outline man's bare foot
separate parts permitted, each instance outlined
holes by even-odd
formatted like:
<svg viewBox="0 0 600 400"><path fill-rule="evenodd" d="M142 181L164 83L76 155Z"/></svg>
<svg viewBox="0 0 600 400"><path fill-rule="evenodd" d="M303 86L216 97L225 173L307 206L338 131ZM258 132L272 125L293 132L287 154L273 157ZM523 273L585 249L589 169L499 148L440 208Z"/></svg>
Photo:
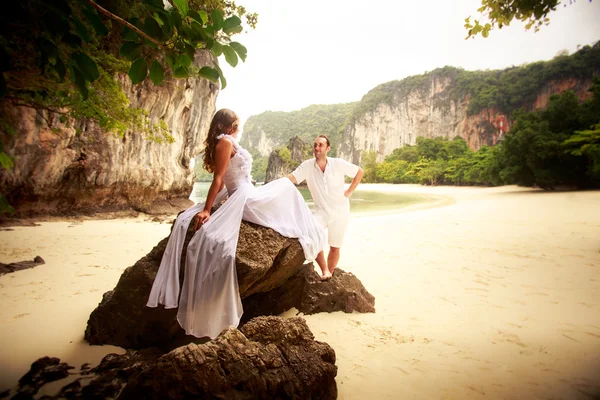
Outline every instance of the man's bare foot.
<svg viewBox="0 0 600 400"><path fill-rule="evenodd" d="M326 281L330 279L331 279L332 276L331 273L330 274L328 270L326 273L321 276L321 281Z"/></svg>

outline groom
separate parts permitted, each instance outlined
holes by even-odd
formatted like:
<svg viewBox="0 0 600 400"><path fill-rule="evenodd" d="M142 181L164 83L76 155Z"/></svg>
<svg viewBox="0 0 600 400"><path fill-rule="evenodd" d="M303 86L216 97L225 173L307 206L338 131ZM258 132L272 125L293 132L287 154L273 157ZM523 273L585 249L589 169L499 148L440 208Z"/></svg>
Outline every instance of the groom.
<svg viewBox="0 0 600 400"><path fill-rule="evenodd" d="M310 192L315 204L314 216L320 223L328 229L328 243L330 247L326 264L323 250L318 255L316 260L322 271L322 280L330 279L340 259L340 249L342 245L350 214L349 198L361 180L364 173L363 169L340 158L331 158L326 155L331 150L328 136L320 135L314 141L313 150L315 157L305 161L287 177L296 185L306 180ZM353 179L348 189L344 190L344 179L346 175Z"/></svg>

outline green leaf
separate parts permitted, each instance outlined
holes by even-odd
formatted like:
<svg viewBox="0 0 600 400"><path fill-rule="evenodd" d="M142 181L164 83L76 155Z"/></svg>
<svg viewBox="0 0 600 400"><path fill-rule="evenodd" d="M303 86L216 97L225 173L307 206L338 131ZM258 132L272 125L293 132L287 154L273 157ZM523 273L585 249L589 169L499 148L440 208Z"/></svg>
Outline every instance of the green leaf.
<svg viewBox="0 0 600 400"><path fill-rule="evenodd" d="M240 33L243 31L243 27L240 25L230 28L226 29L224 29L223 32L229 35L234 34Z"/></svg>
<svg viewBox="0 0 600 400"><path fill-rule="evenodd" d="M185 78L189 77L189 70L185 67L182 66L177 68L173 70L173 76L176 78Z"/></svg>
<svg viewBox="0 0 600 400"><path fill-rule="evenodd" d="M100 74L96 63L90 57L83 53L76 53L71 56L73 61L75 62L79 70L83 75L85 79L91 82L99 78Z"/></svg>
<svg viewBox="0 0 600 400"><path fill-rule="evenodd" d="M216 41L214 41L214 42L211 49L214 55L217 57L221 56L221 55L223 51L223 45Z"/></svg>
<svg viewBox="0 0 600 400"><path fill-rule="evenodd" d="M158 18L162 23L162 27L161 27L165 37L166 40L170 39L173 35L173 26L171 22L170 17L167 15L160 14L159 16L158 14Z"/></svg>
<svg viewBox="0 0 600 400"><path fill-rule="evenodd" d="M186 68L191 64L192 60L187 54L183 53L178 55L175 62L175 69L176 69L181 66Z"/></svg>
<svg viewBox="0 0 600 400"><path fill-rule="evenodd" d="M143 45L139 43L131 42L126 42L120 47L119 54L127 60L132 61L138 58L141 54L143 49Z"/></svg>
<svg viewBox="0 0 600 400"><path fill-rule="evenodd" d="M171 69L173 69L175 64L175 59L174 55L170 54L166 54L165 58L167 63Z"/></svg>
<svg viewBox="0 0 600 400"><path fill-rule="evenodd" d="M243 29L241 25L241 21L240 18L234 15L228 18L223 22L222 27L223 31L227 34L238 33L242 31Z"/></svg>
<svg viewBox="0 0 600 400"><path fill-rule="evenodd" d="M79 19L73 16L72 20L75 27L75 32L84 42L88 42L91 41L91 37L87 29Z"/></svg>
<svg viewBox="0 0 600 400"><path fill-rule="evenodd" d="M223 53L228 64L229 64L233 67L236 67L238 63L238 57L234 49L231 47L227 45L223 45L222 47Z"/></svg>
<svg viewBox="0 0 600 400"><path fill-rule="evenodd" d="M163 34L161 29L159 25L154 18L146 18L144 22L144 26L143 31L151 37L158 40L162 40Z"/></svg>
<svg viewBox="0 0 600 400"><path fill-rule="evenodd" d="M182 23L182 19L180 14L177 9L172 9L169 15L172 24L177 30L181 29Z"/></svg>
<svg viewBox="0 0 600 400"><path fill-rule="evenodd" d="M153 49L157 49L160 47L153 42L145 38L143 40L144 46L145 46L149 47Z"/></svg>
<svg viewBox="0 0 600 400"><path fill-rule="evenodd" d="M218 64L215 64L215 68L218 73L220 80L221 84L220 89L222 90L226 88L227 84L227 82L225 78L221 69Z"/></svg>
<svg viewBox="0 0 600 400"><path fill-rule="evenodd" d="M199 75L200 76L211 81L216 83L218 81L219 77L219 73L214 69L210 67L205 66L200 69L198 73Z"/></svg>
<svg viewBox="0 0 600 400"><path fill-rule="evenodd" d="M187 16L189 11L189 8L187 0L173 0L173 3L175 6L179 11L183 17Z"/></svg>
<svg viewBox="0 0 600 400"><path fill-rule="evenodd" d="M161 3L160 5L156 5L148 4L149 3L144 4L147 11L152 14L152 13L165 14L165 15L169 13L168 12L164 7L164 6L161 1Z"/></svg>
<svg viewBox="0 0 600 400"><path fill-rule="evenodd" d="M87 10L83 10L84 15L95 31L99 36L103 37L108 34L108 29L103 23L98 14L94 11Z"/></svg>
<svg viewBox="0 0 600 400"><path fill-rule="evenodd" d="M223 17L221 12L217 9L213 9L211 13L211 17L213 28L214 26L215 31L217 31L222 28L223 22Z"/></svg>
<svg viewBox="0 0 600 400"><path fill-rule="evenodd" d="M164 25L164 23L160 18L157 13L154 13L152 17L158 24L161 29Z"/></svg>
<svg viewBox="0 0 600 400"><path fill-rule="evenodd" d="M8 170L9 169L14 167L14 163L12 159L6 153L2 151L1 153L0 151L0 163L4 169Z"/></svg>
<svg viewBox="0 0 600 400"><path fill-rule="evenodd" d="M59 76L60 82L62 83L66 74L66 68L63 62L60 57L57 57L56 60L54 67L55 70Z"/></svg>
<svg viewBox="0 0 600 400"><path fill-rule="evenodd" d="M129 76L133 84L137 84L141 82L146 78L147 74L147 64L144 58L139 58L133 62L128 73Z"/></svg>
<svg viewBox="0 0 600 400"><path fill-rule="evenodd" d="M126 41L137 41L139 38L139 34L134 31L128 27L125 26L123 32L123 40ZM138 28L140 28L140 22L138 18L131 18L127 21L130 23L134 26Z"/></svg>
<svg viewBox="0 0 600 400"><path fill-rule="evenodd" d="M202 20L202 23L205 24L208 22L208 15L206 11L202 10L201 10L198 12Z"/></svg>
<svg viewBox="0 0 600 400"><path fill-rule="evenodd" d="M216 42L214 39L208 38L205 42L206 49L212 49L212 48Z"/></svg>
<svg viewBox="0 0 600 400"><path fill-rule="evenodd" d="M195 56L195 52L196 50L192 45L185 43L184 48L185 53L189 56L191 60L193 60Z"/></svg>
<svg viewBox="0 0 600 400"><path fill-rule="evenodd" d="M155 85L159 85L164 79L164 71L162 65L156 60L155 60L151 63L150 70L150 78Z"/></svg>
<svg viewBox="0 0 600 400"><path fill-rule="evenodd" d="M202 11L198 12L194 10L190 10L188 14L191 17L198 22L203 25L208 21L208 17L205 11Z"/></svg>
<svg viewBox="0 0 600 400"><path fill-rule="evenodd" d="M241 44L237 42L230 42L230 44L229 44L236 52L241 59L245 62L247 54L247 49Z"/></svg>
<svg viewBox="0 0 600 400"><path fill-rule="evenodd" d="M139 35L134 31L127 27L124 27L124 31L123 38L121 38L125 41L129 41L131 42L136 41L139 39Z"/></svg>
<svg viewBox="0 0 600 400"><path fill-rule="evenodd" d="M192 40L201 41L199 40L206 41L209 37L206 31L199 23L194 21L190 24L191 30L191 35L190 35Z"/></svg>
<svg viewBox="0 0 600 400"><path fill-rule="evenodd" d="M83 101L87 100L89 94L88 91L85 79L83 75L73 64L69 63L69 69L70 73L69 78L74 83L81 95Z"/></svg>

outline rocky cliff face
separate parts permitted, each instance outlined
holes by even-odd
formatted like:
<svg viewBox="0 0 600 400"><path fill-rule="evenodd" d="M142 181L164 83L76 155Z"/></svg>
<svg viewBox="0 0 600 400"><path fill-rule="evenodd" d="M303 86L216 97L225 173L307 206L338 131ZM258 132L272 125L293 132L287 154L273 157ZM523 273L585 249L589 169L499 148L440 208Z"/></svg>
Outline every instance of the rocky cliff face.
<svg viewBox="0 0 600 400"><path fill-rule="evenodd" d="M294 137L289 140L288 146L273 150L270 155L266 172L265 184L266 183L288 175L303 161L312 157L310 144L308 144L298 137Z"/></svg>
<svg viewBox="0 0 600 400"><path fill-rule="evenodd" d="M452 138L459 136L466 140L470 148L475 150L484 145L494 145L502 135L508 131L512 123L510 116L493 108L486 108L476 114L468 115L467 111L470 103L470 96L457 97L454 91L448 90L452 83L452 79L430 76L427 88L418 87L407 94L388 103L381 103L345 128L337 155L356 164L360 163L362 150L375 151L379 163L396 148L416 144L416 137L423 136L427 138L438 137ZM591 86L591 81L579 81L572 78L562 81L552 81L547 84L530 107L531 110L546 108L550 95L572 90L584 101L590 97L588 90Z"/></svg>
<svg viewBox="0 0 600 400"><path fill-rule="evenodd" d="M146 109L152 122L163 120L169 133L174 139L173 143L152 141L138 132L127 132L122 138L102 130L95 122L73 121L74 127L67 129L59 121L58 115L5 102L0 105L2 113L11 121L16 131L14 137L0 130L0 136L6 152L15 159L15 169L3 171L0 177L0 189L16 209L19 216L46 214L64 214L126 209L142 210L148 212L166 210L172 205L179 209L187 202L193 183L193 171L189 161L199 153L214 111L218 86L202 78L181 80L175 79L166 80L161 86L155 86L148 80L142 84L133 86L127 76L121 76L119 80L132 106ZM197 66L210 65L216 61L208 52L200 52L194 62Z"/></svg>
<svg viewBox="0 0 600 400"><path fill-rule="evenodd" d="M244 145L248 148L254 149L258 151L262 157L269 155L273 150L273 149L279 145L273 138L269 138L263 129L260 129L260 132L257 134L248 132L244 132L242 140L244 140Z"/></svg>

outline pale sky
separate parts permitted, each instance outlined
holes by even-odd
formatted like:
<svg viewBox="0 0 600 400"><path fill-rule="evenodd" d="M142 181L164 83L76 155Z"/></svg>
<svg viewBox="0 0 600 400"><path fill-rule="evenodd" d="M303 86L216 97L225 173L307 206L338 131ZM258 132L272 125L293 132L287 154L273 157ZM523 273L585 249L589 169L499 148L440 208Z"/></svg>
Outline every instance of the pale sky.
<svg viewBox="0 0 600 400"><path fill-rule="evenodd" d="M492 31L489 37L465 40L464 19L470 15L476 20L481 0L372 0L366 1L342 0L238 0L238 4L259 15L257 27L234 37L248 49L247 61L232 69L221 56L220 63L229 85L217 95L217 108L230 108L240 116L242 125L248 117L266 111L294 111L313 104L329 104L359 101L369 90L382 83L422 73L447 65L473 70L480 69L499 69L514 65L552 59L562 48L574 53L579 45L588 45L600 40L600 1L579 0L550 14L551 23L537 32L524 30L524 24L515 21L510 27Z"/></svg>

